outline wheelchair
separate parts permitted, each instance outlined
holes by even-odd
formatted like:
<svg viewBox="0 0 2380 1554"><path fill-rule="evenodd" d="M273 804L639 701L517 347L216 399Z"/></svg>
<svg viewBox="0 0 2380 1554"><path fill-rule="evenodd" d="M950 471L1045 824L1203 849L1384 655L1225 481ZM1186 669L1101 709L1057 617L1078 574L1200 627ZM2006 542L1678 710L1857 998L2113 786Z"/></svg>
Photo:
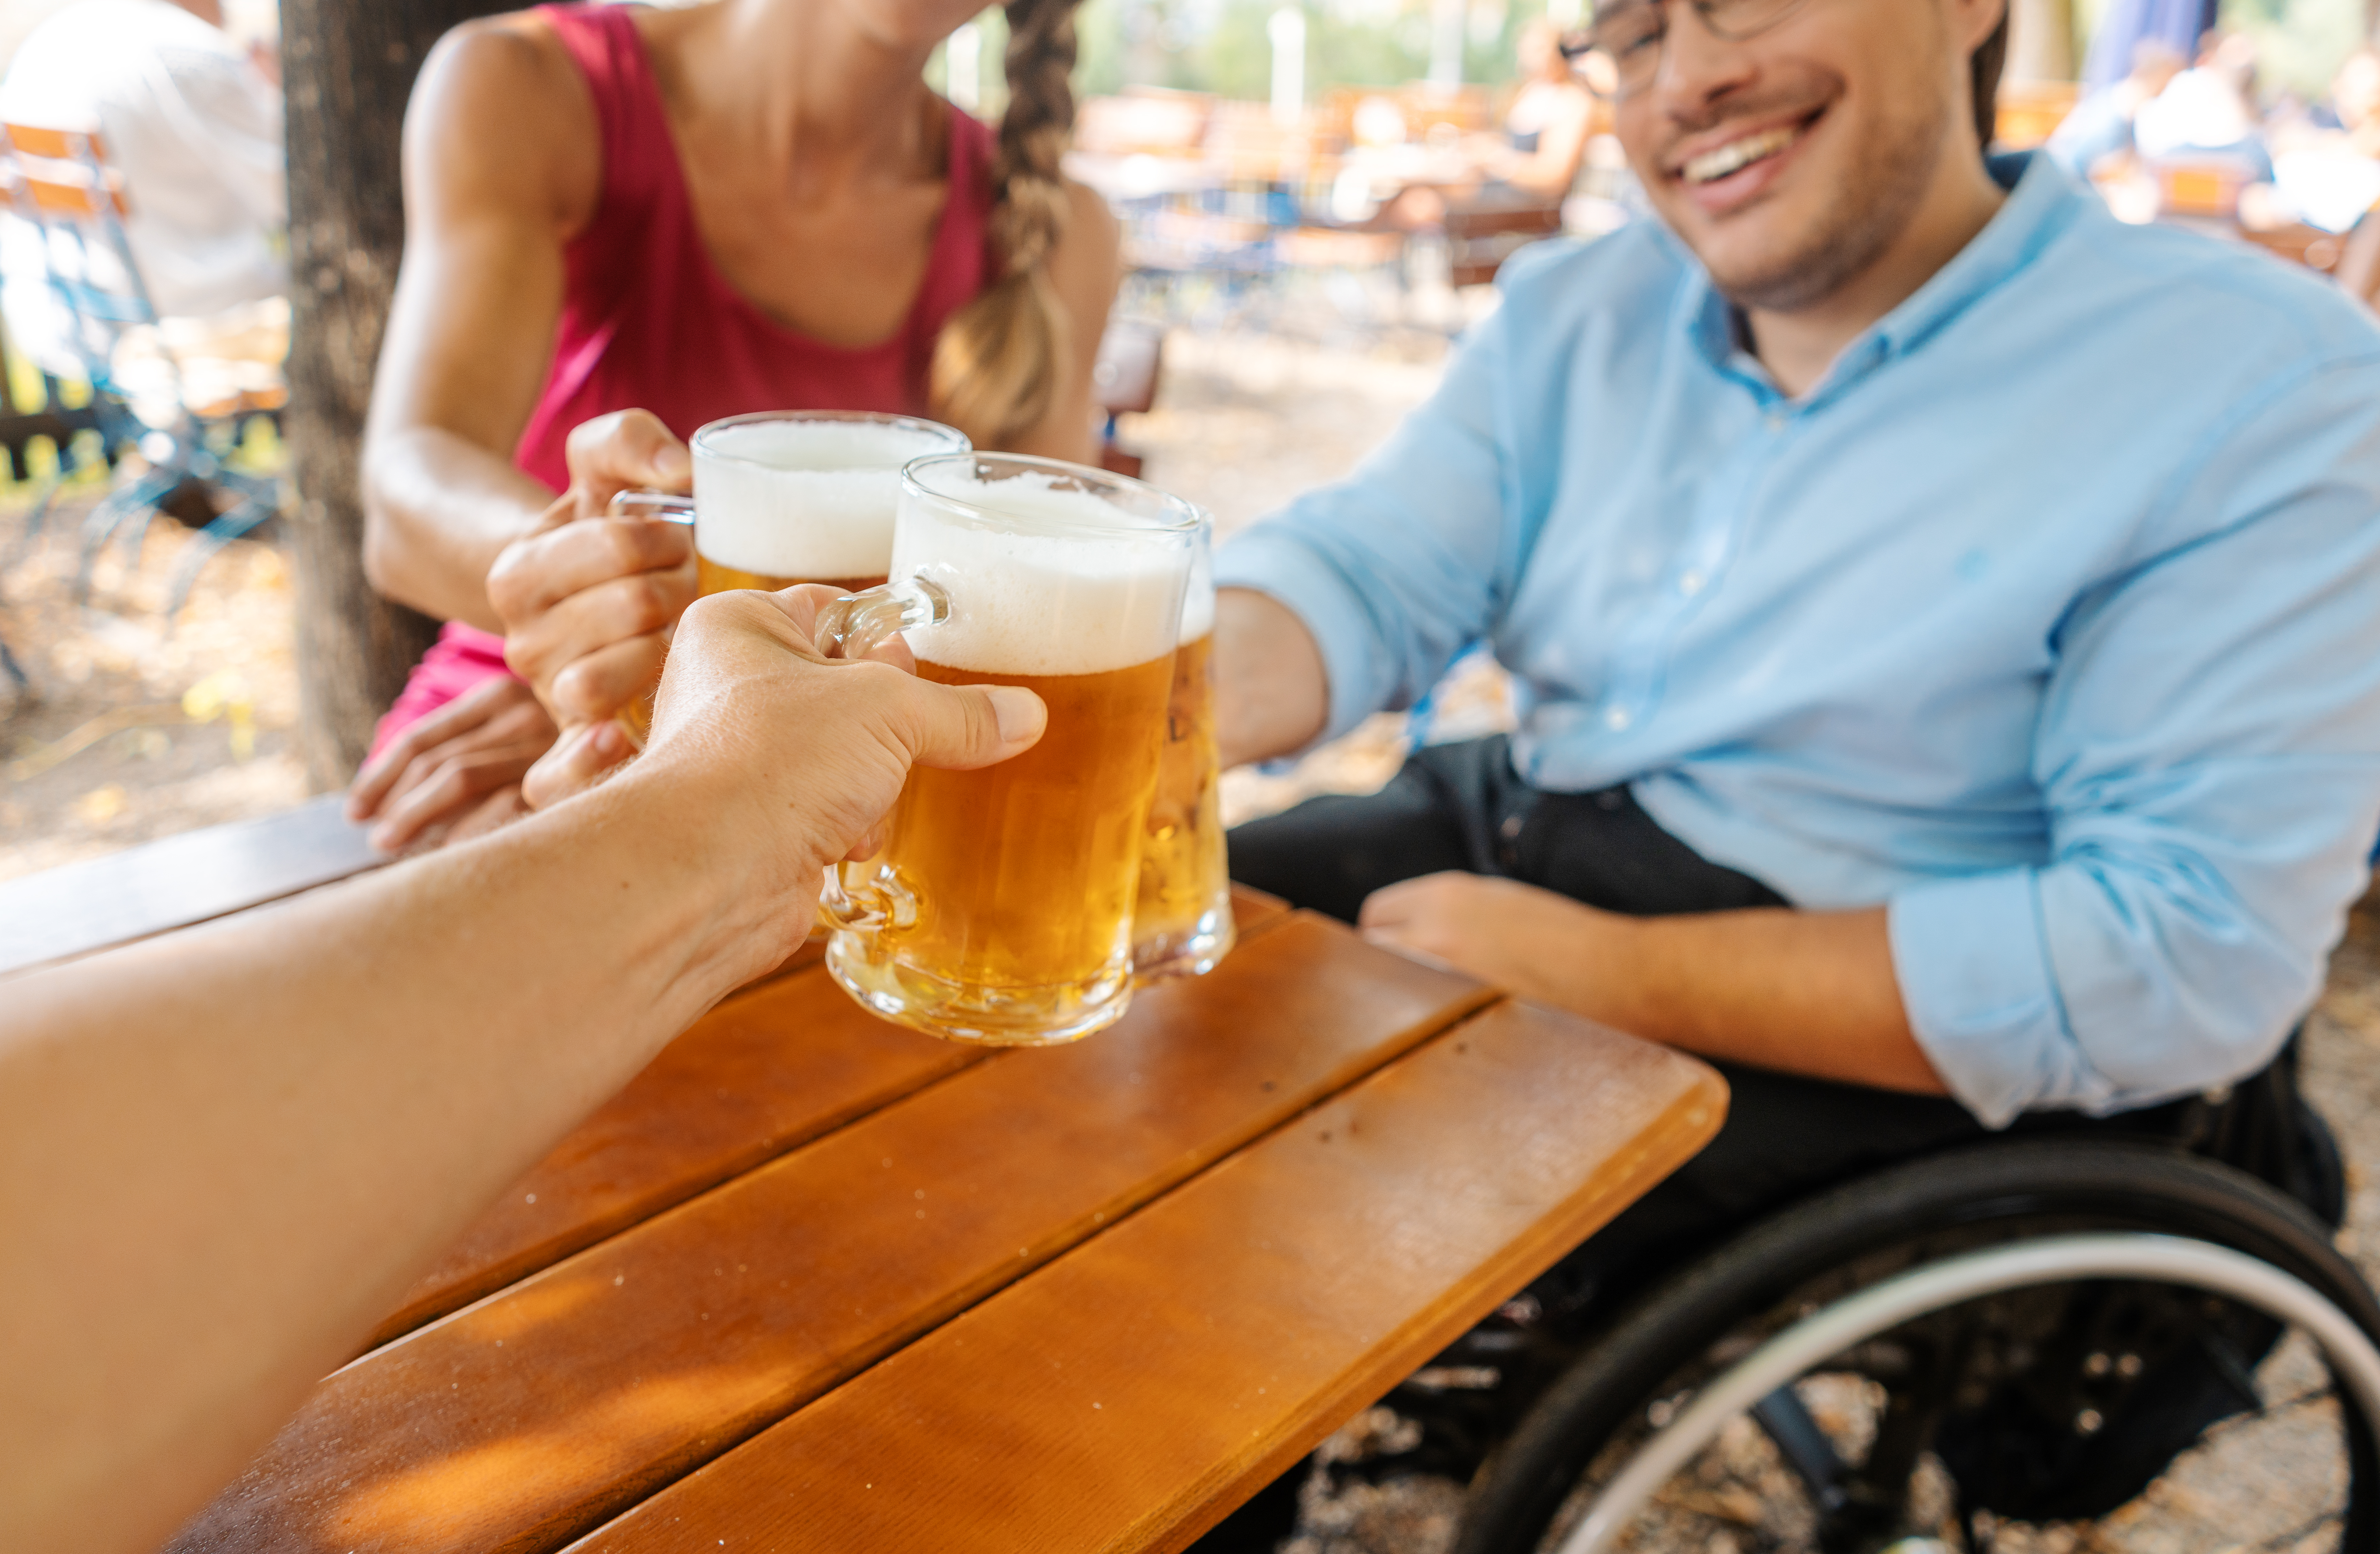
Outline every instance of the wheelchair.
<svg viewBox="0 0 2380 1554"><path fill-rule="evenodd" d="M2171 1138L2073 1128L2024 1132L1920 1158L1816 1192L1665 1274L1585 1337L1475 1478L1453 1547L1461 1554L1599 1554L1614 1550L1873 1554L2064 1554L2070 1550L2380 1550L2380 1301L2331 1240L2344 1215L2345 1174L2329 1130L2297 1092L2295 1040L2272 1067L2225 1094L2185 1103Z"/></svg>

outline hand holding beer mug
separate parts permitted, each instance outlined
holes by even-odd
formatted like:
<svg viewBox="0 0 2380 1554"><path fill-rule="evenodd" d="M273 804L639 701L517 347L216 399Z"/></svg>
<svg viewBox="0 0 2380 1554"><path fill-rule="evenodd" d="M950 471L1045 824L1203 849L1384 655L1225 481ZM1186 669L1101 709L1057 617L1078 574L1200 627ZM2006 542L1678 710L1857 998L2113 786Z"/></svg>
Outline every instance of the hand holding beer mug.
<svg viewBox="0 0 2380 1554"><path fill-rule="evenodd" d="M990 682L1030 687L1048 706L1047 732L1033 751L995 768L965 772L915 771L889 819L884 847L872 858L832 870L822 911L834 929L827 958L832 975L860 1002L886 1018L947 1038L1008 1045L1066 1042L1102 1028L1122 1014L1131 996L1133 925L1144 834L1158 776L1183 601L1203 513L1141 482L1050 459L961 454L918 460L905 470L888 585L832 604L819 615L819 642L854 659L905 631L920 676L944 684Z"/></svg>
<svg viewBox="0 0 2380 1554"><path fill-rule="evenodd" d="M883 583L889 571L901 467L914 457L969 450L970 442L954 429L915 418L868 412L802 411L747 414L705 424L692 438L693 496L648 490L623 492L613 498L611 512L693 525L699 598L740 588L772 591L802 583L827 584L850 593ZM619 714L634 746L641 749L650 722L651 692Z"/></svg>
<svg viewBox="0 0 2380 1554"><path fill-rule="evenodd" d="M1225 838L1220 810L1220 767L1214 719L1211 661L1215 610L1210 524L1202 524L1195 542L1193 572L1183 612L1156 795L1149 812L1135 905L1134 965L1138 977L1197 976L1212 969L1232 948L1235 937Z"/></svg>

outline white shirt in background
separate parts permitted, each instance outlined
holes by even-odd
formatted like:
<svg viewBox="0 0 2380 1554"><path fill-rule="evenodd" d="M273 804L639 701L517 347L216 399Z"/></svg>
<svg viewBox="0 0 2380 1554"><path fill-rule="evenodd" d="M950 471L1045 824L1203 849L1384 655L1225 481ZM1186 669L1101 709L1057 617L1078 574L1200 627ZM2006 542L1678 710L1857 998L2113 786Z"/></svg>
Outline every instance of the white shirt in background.
<svg viewBox="0 0 2380 1554"><path fill-rule="evenodd" d="M279 238L286 221L281 94L230 36L165 0L75 0L24 39L0 84L0 120L45 127L99 129L111 162L123 176L131 210L126 231L151 299L161 317L205 317L280 296L287 278ZM0 275L6 275L8 325L22 347L50 365L67 338L54 295L48 297L38 233L12 215L0 234ZM95 271L91 279L103 286L114 278Z"/></svg>

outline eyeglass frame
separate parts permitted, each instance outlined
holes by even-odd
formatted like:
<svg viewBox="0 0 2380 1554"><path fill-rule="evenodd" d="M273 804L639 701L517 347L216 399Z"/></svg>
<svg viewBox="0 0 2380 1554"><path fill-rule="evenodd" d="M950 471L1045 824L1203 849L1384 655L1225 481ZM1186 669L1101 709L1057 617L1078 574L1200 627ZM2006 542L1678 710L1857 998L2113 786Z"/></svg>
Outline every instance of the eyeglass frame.
<svg viewBox="0 0 2380 1554"><path fill-rule="evenodd" d="M1600 54L1610 65L1612 85L1607 91L1594 78L1593 71L1581 71L1585 86L1593 95L1610 102L1624 101L1639 94L1658 72L1659 57L1657 53L1653 72L1633 87L1624 84L1621 66L1610 48L1598 42L1594 22L1586 27L1563 35L1556 45L1560 54L1573 65L1589 55ZM1758 4L1758 0L1685 0L1712 35L1730 42L1744 42L1779 25L1802 9L1807 0L1783 0L1773 12L1747 28L1724 26L1713 13ZM1643 9L1659 13L1664 20L1652 41L1657 49L1665 47L1669 30L1666 7L1676 0L1634 0L1618 8L1624 13Z"/></svg>

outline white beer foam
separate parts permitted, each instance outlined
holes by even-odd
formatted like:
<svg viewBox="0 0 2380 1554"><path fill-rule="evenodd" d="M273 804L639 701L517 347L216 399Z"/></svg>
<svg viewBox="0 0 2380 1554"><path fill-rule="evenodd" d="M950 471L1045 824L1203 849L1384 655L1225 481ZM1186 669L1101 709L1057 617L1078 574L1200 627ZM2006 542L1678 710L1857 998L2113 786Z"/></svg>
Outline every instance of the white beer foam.
<svg viewBox="0 0 2380 1554"><path fill-rule="evenodd" d="M947 441L917 431L878 423L773 420L725 428L710 434L695 453L696 541L698 552L715 565L771 577L848 580L886 574L899 496L899 468L914 456L952 450Z"/></svg>
<svg viewBox="0 0 2380 1554"><path fill-rule="evenodd" d="M1213 578L1210 544L1202 541L1197 543L1183 609L1179 640L1184 645L1194 643L1212 633L1216 610L1216 589Z"/></svg>
<svg viewBox="0 0 2380 1554"><path fill-rule="evenodd" d="M1091 493L1052 489L1031 475L980 484L966 498L1010 521L1005 532L978 526L932 500L905 493L891 576L927 577L948 591L953 617L941 625L911 629L905 637L917 658L969 673L1035 675L1087 674L1136 665L1171 655L1177 642L1180 597L1192 557L1181 533L1163 529ZM1087 526L1132 536L1123 542L1080 533Z"/></svg>

